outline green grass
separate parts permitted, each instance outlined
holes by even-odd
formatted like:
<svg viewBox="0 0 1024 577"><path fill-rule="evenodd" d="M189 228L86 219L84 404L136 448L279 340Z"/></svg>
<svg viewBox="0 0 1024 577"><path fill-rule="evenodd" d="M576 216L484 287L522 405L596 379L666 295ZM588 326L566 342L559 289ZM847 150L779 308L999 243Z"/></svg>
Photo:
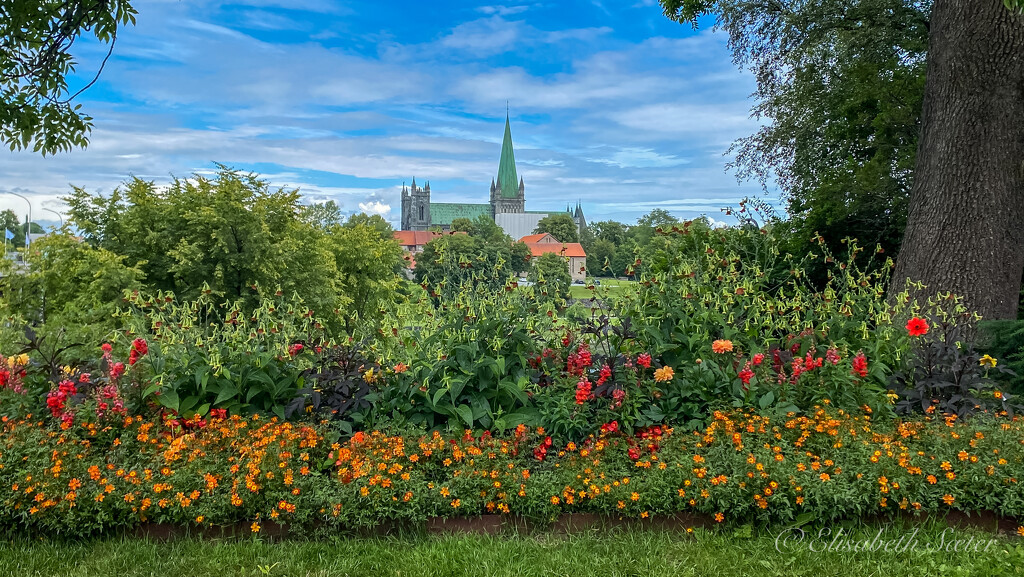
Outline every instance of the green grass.
<svg viewBox="0 0 1024 577"><path fill-rule="evenodd" d="M166 543L129 538L113 538L80 542L32 541L0 542L0 576L158 576L162 577L301 576L535 576L682 576L698 575L733 576L762 575L825 576L1024 575L1024 541L1000 536L987 552L942 552L917 549L905 552L811 552L805 546L777 551L775 531L698 531L691 536L676 532L636 529L595 531L567 536L548 534L529 536L418 536L368 539L348 538L270 543L252 540L228 541L179 540ZM917 535L918 542L938 544L943 528L933 525ZM992 539L991 533L956 531L955 538ZM911 530L888 526L882 536L895 539ZM873 539L878 529L854 529L857 539Z"/></svg>
<svg viewBox="0 0 1024 577"><path fill-rule="evenodd" d="M614 279L610 278L600 278L601 285L596 287L597 291L586 288L586 285L572 285L570 288L570 296L575 299L588 299L593 297L596 292L598 296L613 295L617 293L624 287L635 284L635 281Z"/></svg>

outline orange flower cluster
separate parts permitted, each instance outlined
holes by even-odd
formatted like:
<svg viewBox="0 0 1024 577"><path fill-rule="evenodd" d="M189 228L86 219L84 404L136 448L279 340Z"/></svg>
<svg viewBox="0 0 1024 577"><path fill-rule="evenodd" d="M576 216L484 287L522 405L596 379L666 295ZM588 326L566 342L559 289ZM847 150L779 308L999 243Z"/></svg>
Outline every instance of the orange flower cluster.
<svg viewBox="0 0 1024 577"><path fill-rule="evenodd" d="M256 533L268 522L302 525L329 523L362 527L390 520L487 513L549 517L560 512L581 511L642 516L688 511L724 519L789 519L804 512L829 517L875 511L995 510L1024 517L1024 493L1017 477L1024 460L1024 421L1008 418L966 423L952 418L877 425L868 418L820 408L813 414L777 421L750 413L715 413L706 429L686 433L655 426L629 435L616 429L570 443L556 444L541 430L521 426L504 437L468 432L453 436L435 431L418 437L362 431L343 441L328 425L299 424L258 417L212 418L203 429L171 428L133 416L103 428L88 423L57 431L36 420L4 421L0 436L0 518L52 530L88 531L149 521L207 525L245 521Z"/></svg>

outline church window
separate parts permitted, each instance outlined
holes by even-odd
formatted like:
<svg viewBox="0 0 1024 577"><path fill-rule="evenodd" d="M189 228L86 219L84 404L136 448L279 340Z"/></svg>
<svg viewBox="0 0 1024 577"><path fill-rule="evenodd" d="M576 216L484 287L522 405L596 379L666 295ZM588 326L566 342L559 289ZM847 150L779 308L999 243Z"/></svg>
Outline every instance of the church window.
<svg viewBox="0 0 1024 577"><path fill-rule="evenodd" d="M424 207L421 205L419 208L419 219L422 220L424 219Z"/></svg>

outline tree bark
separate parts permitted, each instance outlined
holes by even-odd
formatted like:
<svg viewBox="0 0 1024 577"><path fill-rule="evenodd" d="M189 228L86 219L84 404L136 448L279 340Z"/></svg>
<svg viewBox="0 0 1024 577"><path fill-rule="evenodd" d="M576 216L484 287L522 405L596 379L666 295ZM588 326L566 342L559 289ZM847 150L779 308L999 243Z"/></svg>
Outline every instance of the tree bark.
<svg viewBox="0 0 1024 577"><path fill-rule="evenodd" d="M932 11L921 133L904 240L895 268L891 295L903 291L906 279L923 282L927 288L913 293L920 298L948 291L962 296L966 305L989 319L1016 318L1024 263L1024 17L1005 8L1001 0L935 0Z"/></svg>

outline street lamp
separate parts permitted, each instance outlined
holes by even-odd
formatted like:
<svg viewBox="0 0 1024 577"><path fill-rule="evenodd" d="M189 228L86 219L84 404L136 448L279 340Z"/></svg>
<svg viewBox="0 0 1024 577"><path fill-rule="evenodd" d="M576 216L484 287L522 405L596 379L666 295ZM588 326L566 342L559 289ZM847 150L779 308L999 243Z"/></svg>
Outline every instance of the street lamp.
<svg viewBox="0 0 1024 577"><path fill-rule="evenodd" d="M11 191L3 191L21 198L27 202L29 206L28 221L26 224L25 256L26 260L28 257L31 231L32 213L32 208L31 201L26 197L18 193Z"/></svg>
<svg viewBox="0 0 1024 577"><path fill-rule="evenodd" d="M62 215L58 212L54 210L47 208L44 207L41 209L52 213L58 216L59 220L60 218L61 228L65 227L64 226L64 223Z"/></svg>

